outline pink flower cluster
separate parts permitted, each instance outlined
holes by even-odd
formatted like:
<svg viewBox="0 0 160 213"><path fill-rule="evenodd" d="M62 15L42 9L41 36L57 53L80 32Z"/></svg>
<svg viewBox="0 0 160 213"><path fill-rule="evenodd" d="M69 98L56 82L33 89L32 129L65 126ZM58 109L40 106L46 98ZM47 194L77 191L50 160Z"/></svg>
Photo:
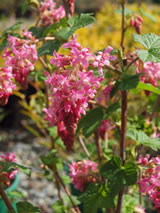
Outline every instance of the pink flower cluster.
<svg viewBox="0 0 160 213"><path fill-rule="evenodd" d="M36 45L34 44L35 38L33 37L32 36L31 32L25 31L24 30L23 35L28 39L23 39L11 36L12 35L8 35L8 45L5 49L4 52L3 57L5 60L5 65L11 69L11 72L13 76L15 79L15 81L21 84L22 88L26 88L27 84L27 76L29 72L30 71L34 69L34 66L38 58L37 56Z"/></svg>
<svg viewBox="0 0 160 213"><path fill-rule="evenodd" d="M139 34L141 34L142 28L143 18L141 16L137 15L136 16L131 18L130 25L130 26L135 28L136 32Z"/></svg>
<svg viewBox="0 0 160 213"><path fill-rule="evenodd" d="M54 1L50 0L43 0L45 1L41 2L41 5L39 9L40 16L42 23L43 26L48 26L56 22L59 22L59 20L65 17L65 11L63 7L61 6L60 5L57 9L56 7L56 3Z"/></svg>
<svg viewBox="0 0 160 213"><path fill-rule="evenodd" d="M103 79L103 76L94 77L94 71L90 69L89 64L93 62L96 57L86 48L82 48L78 42L74 38L69 41L62 46L70 49L70 54L66 55L54 53L54 58L49 62L54 65L55 65L56 69L54 74L50 75L49 73L46 74L47 78L46 83L50 88L50 95L49 99L51 103L50 107L48 109L44 109L47 117L46 118L50 123L52 125L58 125L58 133L68 150L72 149L74 138L74 134L76 130L78 121L81 117L81 114L85 114L85 112L88 106L88 101L94 98L98 88L100 87L100 83Z"/></svg>
<svg viewBox="0 0 160 213"><path fill-rule="evenodd" d="M2 181L2 183L4 179L4 184L6 184L8 187L10 184L10 183L14 178L18 171L19 170L15 168L15 169L9 172L4 172L0 173L0 181ZM9 162L16 162L16 158L15 153L8 153L0 155L1 161L6 162L6 163ZM2 168L0 168L0 169L4 169Z"/></svg>
<svg viewBox="0 0 160 213"><path fill-rule="evenodd" d="M6 67L0 68L0 102L2 105L6 105L8 101L9 96L11 95L13 91L16 87L16 86L12 81L12 80L14 77L12 73L12 67L8 67L10 66Z"/></svg>
<svg viewBox="0 0 160 213"><path fill-rule="evenodd" d="M98 171L97 168L98 164L89 160L81 160L83 161L76 162L72 162L71 166L69 163L68 165L70 169L70 175L72 183L76 189L80 190L81 192L84 191L84 190L88 183L92 182L96 182L95 176Z"/></svg>
<svg viewBox="0 0 160 213"><path fill-rule="evenodd" d="M109 46L105 49L105 51L103 52L99 51L96 57L95 58L94 62L93 63L93 67L98 67L98 70L101 75L102 73L102 69L105 65L109 66L110 65L110 61L112 61L116 59L116 56L110 55L111 51L112 53L113 48Z"/></svg>
<svg viewBox="0 0 160 213"><path fill-rule="evenodd" d="M140 164L145 167L145 169L142 176L141 180L137 183L140 185L140 190L143 194L144 193L149 196L149 199L155 204L155 208L160 210L160 158L158 157L154 157L149 160L150 156L148 153L144 159L141 155L139 159L139 164Z"/></svg>
<svg viewBox="0 0 160 213"><path fill-rule="evenodd" d="M150 83L154 86L157 86L157 80L160 79L160 63L148 62L143 63L143 62L140 61L140 60L136 62L137 69L136 70L137 73L143 73L140 78L142 82L146 83Z"/></svg>

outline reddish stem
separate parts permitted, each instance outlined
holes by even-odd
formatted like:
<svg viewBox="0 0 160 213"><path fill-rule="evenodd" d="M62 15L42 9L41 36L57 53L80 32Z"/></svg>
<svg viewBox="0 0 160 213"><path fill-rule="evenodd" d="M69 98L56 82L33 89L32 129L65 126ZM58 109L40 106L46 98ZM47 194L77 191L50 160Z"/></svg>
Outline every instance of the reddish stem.
<svg viewBox="0 0 160 213"><path fill-rule="evenodd" d="M57 179L62 186L63 186L64 190L66 193L71 202L77 213L81 213L79 209L74 202L71 196L69 191L63 182L57 171L55 173Z"/></svg>
<svg viewBox="0 0 160 213"><path fill-rule="evenodd" d="M11 212L16 213L13 207L12 206L12 205L5 192L2 187L2 185L0 185L0 194L9 211L13 211Z"/></svg>
<svg viewBox="0 0 160 213"><path fill-rule="evenodd" d="M97 130L95 133L95 140L97 149L98 157L99 162L101 162L102 158L102 152L101 139Z"/></svg>
<svg viewBox="0 0 160 213"><path fill-rule="evenodd" d="M120 141L120 156L122 160L124 166L125 160L125 153L126 137L127 121L127 91L122 91L122 98L121 105L122 109L121 118L121 124ZM122 189L119 194L118 197L118 201L116 213L121 213L122 211L123 197L124 193L124 189Z"/></svg>

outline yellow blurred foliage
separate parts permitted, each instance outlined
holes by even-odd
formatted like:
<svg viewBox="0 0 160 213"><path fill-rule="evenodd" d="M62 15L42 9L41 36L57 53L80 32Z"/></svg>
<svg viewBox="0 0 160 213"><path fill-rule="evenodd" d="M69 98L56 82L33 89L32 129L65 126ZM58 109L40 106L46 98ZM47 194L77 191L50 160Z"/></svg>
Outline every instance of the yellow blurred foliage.
<svg viewBox="0 0 160 213"><path fill-rule="evenodd" d="M78 41L85 47L91 48L90 49L95 52L102 49L109 45L115 48L119 48L120 44L121 36L121 14L116 12L115 12L119 7L119 5L114 4L106 3L102 9L101 11L96 14L96 22L92 25L87 28L82 28L76 31L76 34L78 34ZM136 4L129 4L131 5L126 5L127 8L134 11L136 15L141 15L144 21L142 28L142 34L147 33L154 33L158 35L160 34L160 7L156 5L152 5L142 4L141 7L145 12L155 17L156 21L156 23L147 17L141 14L139 10L139 6ZM134 28L129 27L126 32L125 35L125 46L126 50L129 50L133 47L134 43L132 38L132 34L136 32ZM126 20L126 24L128 27L130 21L129 17L127 21Z"/></svg>

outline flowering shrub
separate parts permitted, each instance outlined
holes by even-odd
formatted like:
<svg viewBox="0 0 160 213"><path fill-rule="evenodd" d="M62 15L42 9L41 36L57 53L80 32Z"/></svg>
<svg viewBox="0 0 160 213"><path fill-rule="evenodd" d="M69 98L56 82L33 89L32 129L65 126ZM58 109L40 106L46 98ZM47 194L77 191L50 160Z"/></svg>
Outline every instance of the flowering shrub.
<svg viewBox="0 0 160 213"><path fill-rule="evenodd" d="M142 34L145 23L144 16L154 20L154 17L140 8L139 13L126 7L125 0L117 4L120 8L114 12L110 11L110 16L106 24L112 20L111 15L116 21L111 29L105 26L108 36L107 44L103 38L105 32L101 38L97 37L98 43L98 49L95 48L92 39L94 53L86 45L82 46L78 41L80 37L75 35L83 27L92 24L87 30L91 32L95 30L94 17L90 14L74 15L75 0L64 0L63 5L57 6L56 2L51 0L36 1L30 3L37 11L38 15L35 25L18 33L15 32L16 24L8 29L1 35L3 45L3 65L0 69L0 105L6 105L11 94L17 95L20 100L21 112L30 118L32 122L28 119L24 122L24 126L34 134L48 149L48 154L39 156L42 163L38 171L44 172L44 176L56 186L58 199L53 205L54 212L96 213L100 210L104 212L124 213L145 212L143 194L148 195L148 199L154 203L154 207L158 212L160 208L159 194L160 180L159 169L160 161L159 157L154 157L156 151L160 150L160 124L158 119L160 98L159 79L160 49L160 37L152 33ZM0 194L10 212L15 212L10 201L4 190L4 185L9 186L18 170L30 176L30 168L15 163L15 154L11 153L1 154L0 169ZM29 211L33 213L42 212L39 208L25 201L17 203L17 212ZM36 92L27 99L22 91L26 89L29 84L33 86ZM74 198L69 184L79 191ZM127 37L126 33L135 31L131 38ZM138 42L140 46L135 45L134 50L130 48L134 42ZM66 193L68 200L62 195ZM119 20L121 16L121 30ZM96 16L100 19L101 13ZM146 158L141 156L146 153Z"/></svg>

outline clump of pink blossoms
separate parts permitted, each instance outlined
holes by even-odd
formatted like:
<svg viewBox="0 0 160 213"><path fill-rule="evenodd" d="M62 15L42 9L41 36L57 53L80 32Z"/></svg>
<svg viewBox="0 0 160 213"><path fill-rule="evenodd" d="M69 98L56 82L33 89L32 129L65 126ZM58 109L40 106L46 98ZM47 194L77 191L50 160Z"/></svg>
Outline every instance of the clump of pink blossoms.
<svg viewBox="0 0 160 213"><path fill-rule="evenodd" d="M36 45L34 44L35 40L36 39L32 36L31 32L25 31L21 34L27 39L23 39L11 36L12 35L8 35L8 45L5 49L4 51L3 58L5 59L5 63L4 61L6 67L10 67L12 70L12 74L15 79L16 82L20 83L23 89L27 87L27 76L29 73L29 72L33 70L36 62L38 58L37 56Z"/></svg>
<svg viewBox="0 0 160 213"><path fill-rule="evenodd" d="M14 179L16 174L17 174L18 170L18 169L15 168L15 169L9 172L1 172L0 175L0 181L4 183L4 184L8 186L10 185L12 180ZM16 162L16 158L15 153L8 153L0 155L1 161L6 162L6 163L9 162ZM0 164L0 171L1 169L3 170L2 166Z"/></svg>
<svg viewBox="0 0 160 213"><path fill-rule="evenodd" d="M14 77L12 73L12 67L2 67L4 68L0 68L0 102L2 105L6 105L8 101L9 96L11 95L13 91L16 87L16 86L12 81L12 80Z"/></svg>
<svg viewBox="0 0 160 213"><path fill-rule="evenodd" d="M142 177L138 183L140 186L140 190L143 194L144 193L149 196L149 199L155 204L155 208L160 212L160 158L158 157L152 157L149 161L150 156L148 153L144 159L141 155L139 159L139 164L140 164L145 167L142 175Z"/></svg>
<svg viewBox="0 0 160 213"><path fill-rule="evenodd" d="M83 161L76 162L72 162L71 166L69 163L68 165L70 169L70 175L72 183L76 189L77 189L82 192L84 190L88 183L92 182L96 182L96 178L95 180L94 175L98 172L97 168L98 164L89 160L81 160Z"/></svg>
<svg viewBox="0 0 160 213"><path fill-rule="evenodd" d="M51 75L48 73L46 73L47 78L46 83L50 90L49 101L50 99L51 104L48 109L44 109L46 114L46 118L50 123L52 125L57 125L58 129L58 134L62 139L67 149L71 151L74 140L74 136L77 126L78 121L81 117L81 113L84 115L86 110L88 106L88 101L94 98L98 88L100 87L100 82L104 79L101 75L97 77L94 76L94 71L90 69L89 64L93 62L96 56L91 53L89 49L81 47L79 43L74 38L69 41L62 46L70 49L70 55L57 54L55 50L54 54L54 58L49 62L55 66L55 72Z"/></svg>
<svg viewBox="0 0 160 213"><path fill-rule="evenodd" d="M148 62L143 63L143 62L140 61L140 60L136 62L137 69L136 70L137 73L143 73L140 78L141 81L145 83L150 83L154 86L156 87L157 85L157 80L159 80L160 78L160 63Z"/></svg>
<svg viewBox="0 0 160 213"><path fill-rule="evenodd" d="M48 26L56 22L59 22L59 20L65 17L65 11L63 7L61 6L60 5L57 9L56 7L56 3L54 1L50 0L44 0L41 4L39 10L40 16L42 23L43 26Z"/></svg>

